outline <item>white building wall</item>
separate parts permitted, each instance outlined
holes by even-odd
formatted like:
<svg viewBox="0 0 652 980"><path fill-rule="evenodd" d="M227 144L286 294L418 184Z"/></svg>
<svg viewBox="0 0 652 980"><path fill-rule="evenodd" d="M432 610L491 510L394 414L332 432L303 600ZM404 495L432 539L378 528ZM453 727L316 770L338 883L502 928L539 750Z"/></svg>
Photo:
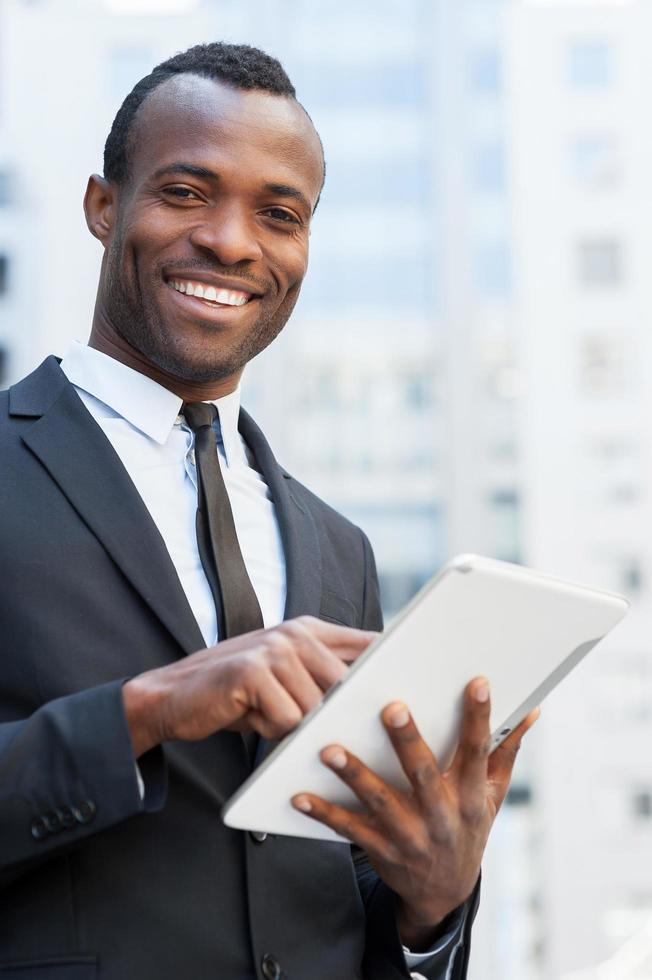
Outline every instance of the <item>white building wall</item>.
<svg viewBox="0 0 652 980"><path fill-rule="evenodd" d="M536 3L523 0L513 4L509 46L516 300L521 362L527 383L523 399L524 555L527 562L543 569L630 594L634 603L628 621L546 702L537 739L536 792L544 873L542 881L545 979L550 980L605 959L635 927L639 917L652 907L652 822L650 818L652 709L650 626L652 622L652 500L651 496L652 398L649 375L652 358L650 262L652 258L649 181L652 170L652 130L648 122L652 82L648 44L652 23L650 3Z"/></svg>

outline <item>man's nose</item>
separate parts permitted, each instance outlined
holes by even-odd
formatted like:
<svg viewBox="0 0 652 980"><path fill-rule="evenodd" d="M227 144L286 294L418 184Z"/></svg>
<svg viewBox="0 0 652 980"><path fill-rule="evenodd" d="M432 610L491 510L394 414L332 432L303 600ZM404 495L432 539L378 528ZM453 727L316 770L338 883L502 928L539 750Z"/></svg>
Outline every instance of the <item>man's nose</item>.
<svg viewBox="0 0 652 980"><path fill-rule="evenodd" d="M253 215L245 213L243 209L235 206L212 209L203 216L204 219L193 228L190 237L192 244L198 248L211 251L223 266L230 266L245 261L256 261L262 257L263 252L257 237L255 219Z"/></svg>

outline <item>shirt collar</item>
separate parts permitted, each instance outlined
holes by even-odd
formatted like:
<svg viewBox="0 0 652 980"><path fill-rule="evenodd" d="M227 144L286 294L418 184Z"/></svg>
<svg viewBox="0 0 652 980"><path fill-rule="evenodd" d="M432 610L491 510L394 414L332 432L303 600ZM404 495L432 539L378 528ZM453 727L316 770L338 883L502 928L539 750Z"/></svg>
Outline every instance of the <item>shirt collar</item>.
<svg viewBox="0 0 652 980"><path fill-rule="evenodd" d="M233 392L211 402L217 407L220 423L221 434L227 466L231 467L235 462L246 462L246 456L244 448L244 442L239 432L238 426L240 411L241 391L239 385Z"/></svg>
<svg viewBox="0 0 652 980"><path fill-rule="evenodd" d="M116 360L108 355L75 340L67 351L60 365L71 383L97 399L140 431L161 445L166 442L181 410L182 399L150 378ZM212 402L218 410L225 453L229 464L242 455L238 426L240 406L240 387L235 391Z"/></svg>

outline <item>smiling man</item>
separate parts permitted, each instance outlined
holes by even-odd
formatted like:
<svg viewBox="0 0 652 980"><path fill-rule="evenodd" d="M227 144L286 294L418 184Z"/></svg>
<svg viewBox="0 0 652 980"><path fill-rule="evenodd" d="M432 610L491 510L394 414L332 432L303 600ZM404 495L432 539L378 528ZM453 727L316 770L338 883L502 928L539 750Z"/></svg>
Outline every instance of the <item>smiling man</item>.
<svg viewBox="0 0 652 980"><path fill-rule="evenodd" d="M325 746L322 759L356 792L363 806L357 815L304 794L293 805L350 838L352 846L236 832L222 825L219 809L252 770L265 742L290 732L382 626L373 554L363 533L320 501L279 466L259 429L238 403L243 367L275 338L292 312L307 268L309 229L325 175L321 141L278 61L250 47L213 44L192 49L158 66L124 101L106 143L104 176L91 176L85 199L86 222L105 250L89 344L74 344L61 363L51 357L0 400L2 544L6 573L0 601L4 637L0 689L0 973L7 978L50 980L254 980L387 980L417 975L439 980L465 977L481 857L494 817L506 793L516 750L530 718L489 758L489 690L479 677L466 690L459 749L450 770L442 774L402 703L387 705L382 718L413 789L397 793L339 745Z"/></svg>

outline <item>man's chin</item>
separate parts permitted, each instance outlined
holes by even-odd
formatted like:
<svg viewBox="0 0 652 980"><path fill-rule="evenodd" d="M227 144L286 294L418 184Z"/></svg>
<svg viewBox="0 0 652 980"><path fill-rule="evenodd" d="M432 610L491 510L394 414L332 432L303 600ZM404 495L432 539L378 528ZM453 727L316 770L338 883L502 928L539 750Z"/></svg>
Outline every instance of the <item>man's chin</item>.
<svg viewBox="0 0 652 980"><path fill-rule="evenodd" d="M121 335L155 370L163 375L162 384L169 380L171 388L175 381L188 384L212 384L239 377L247 363L261 352L275 339L287 320L290 309L271 318L260 317L238 337L228 337L227 333L208 328L203 324L173 324L160 310L140 316L116 317L114 322L119 322Z"/></svg>
<svg viewBox="0 0 652 980"><path fill-rule="evenodd" d="M208 350L188 342L182 346L170 343L162 330L135 333L130 329L121 331L123 337L138 356L146 361L156 375L161 375L161 382L202 383L220 382L241 372L247 360L246 352L242 351Z"/></svg>
<svg viewBox="0 0 652 980"><path fill-rule="evenodd" d="M247 363L247 359L233 357L229 358L201 357L189 357L180 353L156 351L146 355L149 361L172 381L194 384L203 384L218 383L235 376L239 376Z"/></svg>

